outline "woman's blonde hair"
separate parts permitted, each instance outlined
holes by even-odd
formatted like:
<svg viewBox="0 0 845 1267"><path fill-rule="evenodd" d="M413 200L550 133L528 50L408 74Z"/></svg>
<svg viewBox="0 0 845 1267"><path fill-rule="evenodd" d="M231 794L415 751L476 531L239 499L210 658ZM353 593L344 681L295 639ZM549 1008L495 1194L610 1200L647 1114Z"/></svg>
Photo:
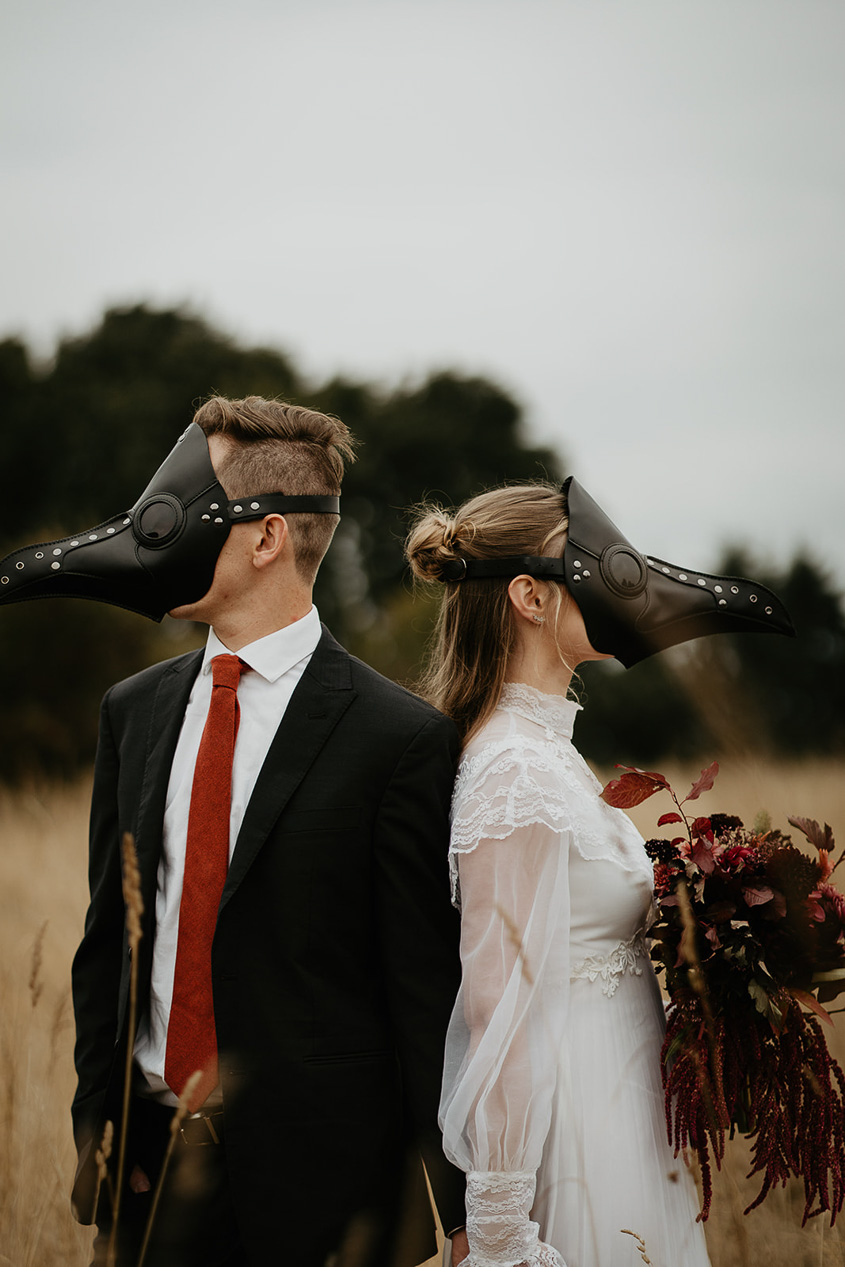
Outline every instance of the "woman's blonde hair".
<svg viewBox="0 0 845 1267"><path fill-rule="evenodd" d="M562 555L568 526L566 499L559 486L542 482L496 488L474 497L452 513L437 506L420 507L406 542L405 552L415 578L444 585L430 657L419 683L420 693L455 722L465 741L486 721L500 697L516 634L506 578L451 581L444 573L457 558L486 559L519 555ZM556 604L555 624L566 589L562 582L546 581Z"/></svg>

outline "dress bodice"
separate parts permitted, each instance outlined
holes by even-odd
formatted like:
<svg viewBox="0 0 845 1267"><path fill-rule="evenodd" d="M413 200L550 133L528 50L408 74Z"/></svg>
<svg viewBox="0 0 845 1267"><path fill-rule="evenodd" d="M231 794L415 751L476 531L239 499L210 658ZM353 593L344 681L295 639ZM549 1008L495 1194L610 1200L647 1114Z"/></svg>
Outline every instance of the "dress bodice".
<svg viewBox="0 0 845 1267"><path fill-rule="evenodd" d="M466 749L461 760L453 798L451 860L454 891L458 897L460 856L477 848L484 839L502 840L529 823L545 824L554 832L565 833L569 851L570 906L569 937L573 965L591 956L609 955L646 926L652 909L653 873L641 836L626 814L601 800L601 785L572 743L574 723L581 706L563 696L547 694L525 684L507 682L492 717Z"/></svg>

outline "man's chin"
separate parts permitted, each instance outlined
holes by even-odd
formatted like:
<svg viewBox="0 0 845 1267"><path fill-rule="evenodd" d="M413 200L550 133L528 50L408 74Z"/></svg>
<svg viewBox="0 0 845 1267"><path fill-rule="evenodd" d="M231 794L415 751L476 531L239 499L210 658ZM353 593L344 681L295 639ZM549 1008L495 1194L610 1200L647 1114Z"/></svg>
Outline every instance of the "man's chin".
<svg viewBox="0 0 845 1267"><path fill-rule="evenodd" d="M203 618L198 613L199 604L195 603L172 608L167 614L172 618L178 620L200 620Z"/></svg>

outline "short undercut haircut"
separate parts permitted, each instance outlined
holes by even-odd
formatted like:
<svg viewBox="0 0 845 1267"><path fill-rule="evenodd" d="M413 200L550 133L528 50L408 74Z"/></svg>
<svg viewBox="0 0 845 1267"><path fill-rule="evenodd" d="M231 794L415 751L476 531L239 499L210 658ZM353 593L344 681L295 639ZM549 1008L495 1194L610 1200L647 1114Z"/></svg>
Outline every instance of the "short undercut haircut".
<svg viewBox="0 0 845 1267"><path fill-rule="evenodd" d="M355 441L345 424L331 415L273 399L251 396L238 401L215 395L200 406L193 418L207 436L219 435L231 440L217 474L229 499L272 493L340 495L344 464L353 462ZM336 514L296 513L285 515L292 538L296 568L303 579L312 584L340 519Z"/></svg>

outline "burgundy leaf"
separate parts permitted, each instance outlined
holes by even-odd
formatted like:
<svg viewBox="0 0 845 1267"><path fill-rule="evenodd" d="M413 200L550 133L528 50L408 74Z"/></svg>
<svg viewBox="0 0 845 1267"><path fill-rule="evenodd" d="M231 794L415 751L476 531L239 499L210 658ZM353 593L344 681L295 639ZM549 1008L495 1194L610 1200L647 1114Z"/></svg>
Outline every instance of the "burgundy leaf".
<svg viewBox="0 0 845 1267"><path fill-rule="evenodd" d="M668 789L670 785L667 779L661 773L653 771L646 771L636 767L627 766L617 763L616 768L641 775L653 781L660 786Z"/></svg>
<svg viewBox="0 0 845 1267"><path fill-rule="evenodd" d="M788 822L793 826L799 829L805 836L818 850L832 852L835 843L831 828L826 823L823 830L816 820L799 817L789 817Z"/></svg>
<svg viewBox="0 0 845 1267"><path fill-rule="evenodd" d="M768 886L760 884L761 885L749 886L743 887L742 891L747 905L751 907L764 904L771 901L774 896L773 890Z"/></svg>
<svg viewBox="0 0 845 1267"><path fill-rule="evenodd" d="M691 825L690 830L693 837L697 838L704 837L712 844L714 838L711 825L711 821L709 817L697 817Z"/></svg>
<svg viewBox="0 0 845 1267"><path fill-rule="evenodd" d="M797 1001L813 1011L823 1020L833 1028L833 1021L830 1015L810 993L795 987L787 987L790 993Z"/></svg>
<svg viewBox="0 0 845 1267"><path fill-rule="evenodd" d="M723 922L731 920L736 912L736 907L735 903L727 899L723 899L710 905L707 910L708 916L716 922Z"/></svg>
<svg viewBox="0 0 845 1267"><path fill-rule="evenodd" d="M707 874L712 873L715 867L715 863L712 852L703 841L699 840L692 850L691 857L693 861L702 873Z"/></svg>
<svg viewBox="0 0 845 1267"><path fill-rule="evenodd" d="M652 777L642 772L629 771L617 779L610 781L602 791L601 797L606 803L618 808L627 809L638 805L658 791L662 785L655 782Z"/></svg>
<svg viewBox="0 0 845 1267"><path fill-rule="evenodd" d="M702 770L701 774L691 789L684 802L697 799L704 792L710 790L713 786L719 770L718 762L714 761L710 766Z"/></svg>
<svg viewBox="0 0 845 1267"><path fill-rule="evenodd" d="M672 823L679 823L684 821L682 816L675 812L671 812L662 815L658 820L657 825L658 827Z"/></svg>

